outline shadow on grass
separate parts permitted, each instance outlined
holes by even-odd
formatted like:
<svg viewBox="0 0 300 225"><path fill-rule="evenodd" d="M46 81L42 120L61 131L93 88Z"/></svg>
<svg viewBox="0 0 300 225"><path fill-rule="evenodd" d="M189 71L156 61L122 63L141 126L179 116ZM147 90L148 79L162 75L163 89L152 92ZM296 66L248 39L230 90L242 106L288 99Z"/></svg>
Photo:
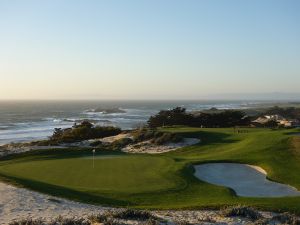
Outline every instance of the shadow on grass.
<svg viewBox="0 0 300 225"><path fill-rule="evenodd" d="M32 161L47 160L60 159L75 158L79 158L87 156L92 156L92 154L91 149L72 148L74 149L61 149L39 150L35 150L28 152L18 154L14 154L10 155L0 158L0 164L3 163L12 163L21 162ZM115 151L103 151L99 150L98 152L97 150L97 156L106 155L124 155L126 154L121 152Z"/></svg>
<svg viewBox="0 0 300 225"><path fill-rule="evenodd" d="M300 136L300 130L298 131L296 131L286 132L285 135L298 136Z"/></svg>
<svg viewBox="0 0 300 225"><path fill-rule="evenodd" d="M201 141L200 145L218 143L233 143L237 141L232 139L231 140L232 134L228 133L217 132L213 131L206 131L202 130L204 131L196 131L182 132L178 132L178 134L184 137L189 138L197 138L201 140Z"/></svg>

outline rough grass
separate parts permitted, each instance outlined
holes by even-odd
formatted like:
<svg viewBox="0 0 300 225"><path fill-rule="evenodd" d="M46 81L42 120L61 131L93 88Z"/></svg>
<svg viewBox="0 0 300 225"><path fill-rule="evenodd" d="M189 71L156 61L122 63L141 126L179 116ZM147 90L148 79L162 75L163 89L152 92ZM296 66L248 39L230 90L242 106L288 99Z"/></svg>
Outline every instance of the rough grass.
<svg viewBox="0 0 300 225"><path fill-rule="evenodd" d="M0 161L0 176L14 182L36 190L85 202L152 209L157 208L163 209L174 208L218 208L228 205L242 205L281 211L288 211L300 214L300 197L272 198L251 198L237 197L232 190L226 188L213 185L197 180L193 175L192 164L211 162L231 162L246 163L260 166L266 170L270 179L292 185L300 190L300 159L294 154L299 151L299 143L292 137L293 133L299 133L299 130L283 130L249 129L244 133L234 133L232 129L208 129L181 127L162 129L161 130L179 134L184 137L192 137L201 139L201 143L193 146L186 147L176 151L154 156L144 155L128 155L116 154L117 157L109 157L113 153L105 152L101 153L108 156L104 159L97 159L94 170L91 166L91 160L83 159L83 155L90 154L84 151L71 151L61 150L36 152L24 154L15 158L11 157Z"/></svg>
<svg viewBox="0 0 300 225"><path fill-rule="evenodd" d="M295 156L296 157L300 157L300 136L296 136L292 138L291 139L291 149L293 153Z"/></svg>

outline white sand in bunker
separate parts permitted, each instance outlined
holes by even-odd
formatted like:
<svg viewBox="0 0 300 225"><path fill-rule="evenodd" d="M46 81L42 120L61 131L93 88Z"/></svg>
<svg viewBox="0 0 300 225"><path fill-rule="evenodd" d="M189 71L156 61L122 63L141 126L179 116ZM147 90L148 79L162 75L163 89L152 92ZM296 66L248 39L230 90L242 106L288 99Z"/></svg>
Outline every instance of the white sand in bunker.
<svg viewBox="0 0 300 225"><path fill-rule="evenodd" d="M228 187L234 190L238 196L251 197L277 197L296 196L300 196L300 192L295 188L291 186L271 181L266 178L267 174L262 168L245 164L229 163L207 163L203 164L194 166L195 170L195 176L199 179L206 182L217 185Z"/></svg>

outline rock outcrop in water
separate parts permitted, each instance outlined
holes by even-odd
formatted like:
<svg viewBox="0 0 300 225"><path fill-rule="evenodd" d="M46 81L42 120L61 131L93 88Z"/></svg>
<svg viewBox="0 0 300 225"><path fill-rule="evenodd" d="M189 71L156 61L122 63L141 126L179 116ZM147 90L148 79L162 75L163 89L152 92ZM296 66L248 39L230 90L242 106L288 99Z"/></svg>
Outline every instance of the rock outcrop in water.
<svg viewBox="0 0 300 225"><path fill-rule="evenodd" d="M98 108L90 110L87 110L87 112L97 112L105 114L121 113L126 113L126 111L122 109L116 107L112 108L104 108L98 107Z"/></svg>

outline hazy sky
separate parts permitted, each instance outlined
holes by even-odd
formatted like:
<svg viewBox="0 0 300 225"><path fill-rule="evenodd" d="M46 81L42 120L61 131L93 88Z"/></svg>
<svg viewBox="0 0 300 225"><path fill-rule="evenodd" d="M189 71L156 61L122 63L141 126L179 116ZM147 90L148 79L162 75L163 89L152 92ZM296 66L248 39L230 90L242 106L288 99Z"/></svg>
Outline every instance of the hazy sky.
<svg viewBox="0 0 300 225"><path fill-rule="evenodd" d="M0 0L0 99L36 98L41 99L91 99L142 99L197 98L217 93L294 92L299 92L300 77L300 0L252 0L246 1L234 0L138 0L134 1L114 0L98 1L86 0L50 0L46 1Z"/></svg>

